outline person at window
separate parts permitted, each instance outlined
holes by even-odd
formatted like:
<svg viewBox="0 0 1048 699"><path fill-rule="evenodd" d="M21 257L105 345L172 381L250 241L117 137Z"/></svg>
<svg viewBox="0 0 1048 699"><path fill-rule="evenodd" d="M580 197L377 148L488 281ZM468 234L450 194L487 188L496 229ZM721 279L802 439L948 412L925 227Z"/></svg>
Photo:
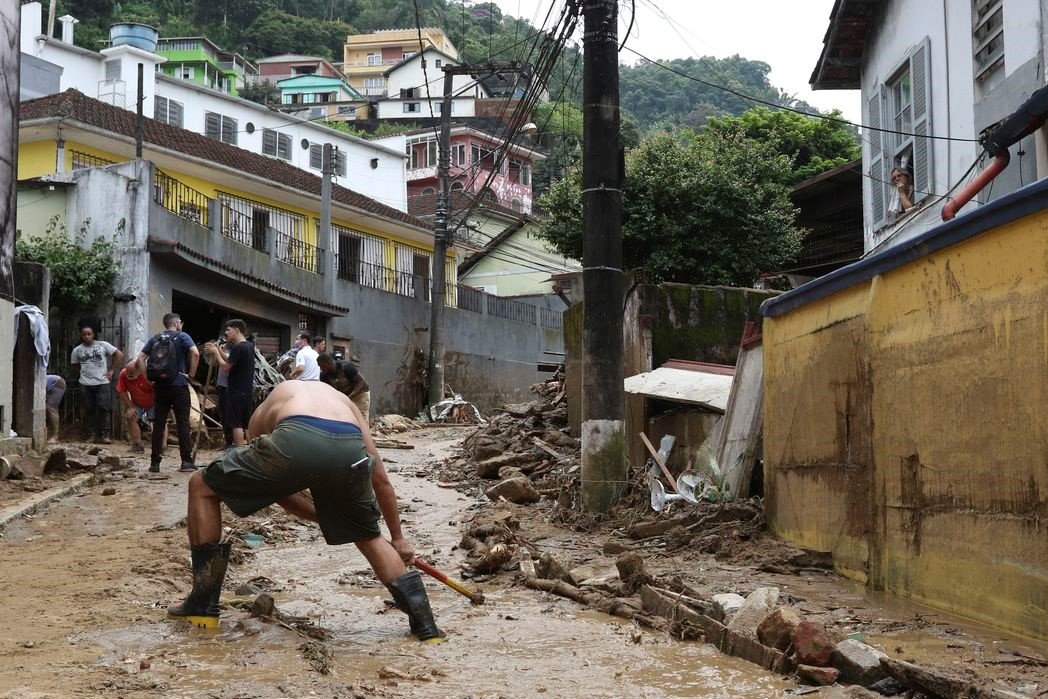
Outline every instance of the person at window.
<svg viewBox="0 0 1048 699"><path fill-rule="evenodd" d="M890 174L890 180L894 190L891 200L890 213L897 217L908 211L914 207L914 190L912 176L908 170L901 168L894 168Z"/></svg>

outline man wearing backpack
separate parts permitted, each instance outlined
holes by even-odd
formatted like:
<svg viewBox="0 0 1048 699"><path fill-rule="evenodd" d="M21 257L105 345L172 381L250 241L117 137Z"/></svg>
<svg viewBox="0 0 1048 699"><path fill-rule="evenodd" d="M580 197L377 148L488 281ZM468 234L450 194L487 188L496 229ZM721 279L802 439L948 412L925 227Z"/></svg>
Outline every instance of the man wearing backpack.
<svg viewBox="0 0 1048 699"><path fill-rule="evenodd" d="M180 472L194 471L189 419L191 404L188 378L195 375L201 354L190 336L182 331L183 322L178 314L168 313L163 318L165 330L152 337L145 345L138 357L139 367L153 385L155 397L155 417L152 441L150 472L159 472L164 444L165 427L169 412L174 412L181 460Z"/></svg>

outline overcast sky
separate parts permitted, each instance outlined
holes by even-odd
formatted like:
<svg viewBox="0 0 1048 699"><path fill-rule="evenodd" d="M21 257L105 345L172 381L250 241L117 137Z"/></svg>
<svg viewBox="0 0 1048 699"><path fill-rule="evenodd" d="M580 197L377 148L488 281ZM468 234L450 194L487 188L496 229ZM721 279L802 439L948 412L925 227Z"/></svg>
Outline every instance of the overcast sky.
<svg viewBox="0 0 1048 699"><path fill-rule="evenodd" d="M707 55L722 57L738 54L748 59L764 61L771 66L770 80L772 84L823 110L839 108L849 120L858 121L861 115L859 91L823 90L812 92L808 80L820 54L834 0L636 0L637 18L626 45L654 60ZM559 10L564 0L495 0L505 13L526 18L537 26L541 25L551 2L556 2ZM631 6L630 0L620 0L619 40L629 22ZM638 57L624 49L620 55L624 63L635 63Z"/></svg>

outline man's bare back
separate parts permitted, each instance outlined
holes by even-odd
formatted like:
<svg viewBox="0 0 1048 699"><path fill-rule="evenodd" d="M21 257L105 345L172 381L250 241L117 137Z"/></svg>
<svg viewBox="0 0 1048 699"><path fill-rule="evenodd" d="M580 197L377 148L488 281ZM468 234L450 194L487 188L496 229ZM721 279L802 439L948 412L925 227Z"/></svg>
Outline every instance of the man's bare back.
<svg viewBox="0 0 1048 699"><path fill-rule="evenodd" d="M336 389L322 382L290 380L278 384L254 412L250 420L249 431L252 437L272 433L279 422L285 418L295 415L303 415L352 423L366 431L365 424L358 410L348 398Z"/></svg>

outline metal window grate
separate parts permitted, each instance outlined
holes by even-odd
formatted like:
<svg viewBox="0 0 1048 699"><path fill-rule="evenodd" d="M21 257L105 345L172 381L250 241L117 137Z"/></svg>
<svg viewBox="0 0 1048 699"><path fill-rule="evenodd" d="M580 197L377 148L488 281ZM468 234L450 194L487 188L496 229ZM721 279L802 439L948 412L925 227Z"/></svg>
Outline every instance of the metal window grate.
<svg viewBox="0 0 1048 699"><path fill-rule="evenodd" d="M154 181L154 201L168 210L183 218L206 228L209 226L209 205L211 200L207 196L191 187L159 170L156 170Z"/></svg>

